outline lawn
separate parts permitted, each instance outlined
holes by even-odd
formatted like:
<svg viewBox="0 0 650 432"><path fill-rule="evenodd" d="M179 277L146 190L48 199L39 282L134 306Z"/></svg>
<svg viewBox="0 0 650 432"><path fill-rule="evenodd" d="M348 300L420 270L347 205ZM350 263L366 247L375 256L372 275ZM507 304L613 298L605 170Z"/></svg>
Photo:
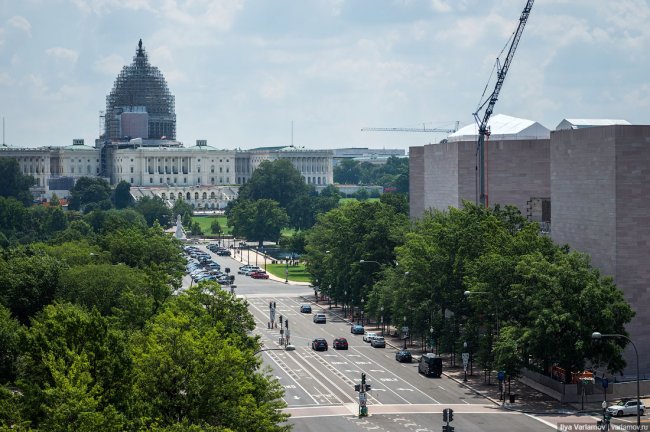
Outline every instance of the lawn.
<svg viewBox="0 0 650 432"><path fill-rule="evenodd" d="M288 279L292 281L301 282L308 282L311 280L310 275L306 270L304 264L299 264L301 265L289 266ZM267 272L281 278L285 278L285 271L287 267L283 264L267 264L266 267Z"/></svg>
<svg viewBox="0 0 650 432"><path fill-rule="evenodd" d="M204 234L211 234L211 224L214 219L217 219L221 227L224 234L231 234L231 228L227 226L227 216L193 216L192 219L197 222L198 222L201 227L201 229Z"/></svg>
<svg viewBox="0 0 650 432"><path fill-rule="evenodd" d="M360 201L356 198L340 198L339 203L342 204L343 204L354 201ZM364 201L373 202L381 200L378 198L368 198L368 199Z"/></svg>

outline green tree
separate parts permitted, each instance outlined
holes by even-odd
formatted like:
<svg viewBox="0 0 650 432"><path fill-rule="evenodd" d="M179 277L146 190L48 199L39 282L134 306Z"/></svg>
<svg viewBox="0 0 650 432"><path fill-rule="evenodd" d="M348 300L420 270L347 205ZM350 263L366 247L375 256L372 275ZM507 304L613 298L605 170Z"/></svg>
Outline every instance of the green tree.
<svg viewBox="0 0 650 432"><path fill-rule="evenodd" d="M393 193L385 193L380 196L380 201L385 204L393 207L396 212L404 214L409 216L409 207L408 198L405 194Z"/></svg>
<svg viewBox="0 0 650 432"><path fill-rule="evenodd" d="M25 205L30 205L34 198L28 189L36 183L32 176L25 175L21 173L20 166L15 158L0 157L0 179L3 179L0 183L0 197L13 198Z"/></svg>
<svg viewBox="0 0 650 432"><path fill-rule="evenodd" d="M340 162L333 170L334 182L340 184L349 184L354 185L359 184L360 180L359 162L349 159L345 159Z"/></svg>
<svg viewBox="0 0 650 432"><path fill-rule="evenodd" d="M18 322L11 315L10 310L0 304L0 384L15 381L16 365L17 359L20 352L20 340L19 340L21 328Z"/></svg>
<svg viewBox="0 0 650 432"><path fill-rule="evenodd" d="M201 236L203 233L201 227L201 226L198 222L194 221L191 225L191 229L190 234L194 236Z"/></svg>
<svg viewBox="0 0 650 432"><path fill-rule="evenodd" d="M286 209L289 204L297 198L308 194L308 188L299 171L286 159L280 159L273 161L263 161L253 173L250 180L240 188L239 197L242 200L250 200L267 199L276 201L279 206Z"/></svg>
<svg viewBox="0 0 650 432"><path fill-rule="evenodd" d="M129 207L134 204L134 200L130 192L130 183L123 180L117 184L112 194L112 200L113 206L117 209L121 209Z"/></svg>
<svg viewBox="0 0 650 432"><path fill-rule="evenodd" d="M211 223L211 225L210 229L212 234L216 234L220 235L223 232L220 224L218 220L219 219L214 218Z"/></svg>
<svg viewBox="0 0 650 432"><path fill-rule="evenodd" d="M174 202L172 209L173 220L175 221L178 215L180 215L184 225L189 218L190 220L193 213L193 206L184 200L179 196Z"/></svg>
<svg viewBox="0 0 650 432"><path fill-rule="evenodd" d="M101 208L110 208L111 187L107 181L102 178L96 177L81 177L76 181L75 185L70 192L71 193L68 208L71 210L85 210L89 205L94 209L97 205Z"/></svg>
<svg viewBox="0 0 650 432"><path fill-rule="evenodd" d="M285 211L275 201L266 199L259 199L255 201L241 200L234 206L228 219L228 225L233 227L233 235L246 238L252 241L257 241L261 248L264 240L278 241L281 229L289 224L289 219Z"/></svg>
<svg viewBox="0 0 650 432"><path fill-rule="evenodd" d="M166 428L181 423L188 425L206 425L236 431L288 431L290 426L283 424L288 417L279 410L286 405L281 399L282 389L275 379L259 370L260 360L253 355L259 346L256 338L246 335L255 326L245 303L220 289L217 284L202 284L168 302L165 310L155 318L133 345L134 371L134 404L139 418L159 419L158 426ZM206 382L220 384L205 386Z"/></svg>
<svg viewBox="0 0 650 432"><path fill-rule="evenodd" d="M157 196L151 197L145 196L138 200L135 205L135 209L143 215L148 225L153 226L154 222L157 221L164 227L170 226L172 222L172 214L171 210L161 198Z"/></svg>

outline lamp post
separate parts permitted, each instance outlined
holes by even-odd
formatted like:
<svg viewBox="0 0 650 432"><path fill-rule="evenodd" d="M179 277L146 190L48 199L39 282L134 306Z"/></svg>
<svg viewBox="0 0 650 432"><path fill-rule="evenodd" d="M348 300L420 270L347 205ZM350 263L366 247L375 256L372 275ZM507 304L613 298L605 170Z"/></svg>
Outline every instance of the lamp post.
<svg viewBox="0 0 650 432"><path fill-rule="evenodd" d="M343 312L344 317L347 317L346 310L346 304L347 294L347 290L344 290L343 305L342 304Z"/></svg>
<svg viewBox="0 0 650 432"><path fill-rule="evenodd" d="M404 333L404 350L408 349L407 348L407 345L408 331L405 330ZM406 329L406 325L407 317L405 316L403 317L404 325L404 329Z"/></svg>
<svg viewBox="0 0 650 432"><path fill-rule="evenodd" d="M640 383L639 362L639 358L637 349L635 345L632 340L628 337L624 335L618 334L602 334L599 332L592 332L592 340L599 340L603 338L622 338L626 340L631 343L634 349L636 356L636 377L637 397L637 401L636 405L637 409L637 430L640 430Z"/></svg>
<svg viewBox="0 0 650 432"><path fill-rule="evenodd" d="M382 306L380 307L381 315L381 324L382 338L384 335L384 318L383 314L384 310L384 306Z"/></svg>
<svg viewBox="0 0 650 432"><path fill-rule="evenodd" d="M331 292L332 286L330 283L328 286L328 308L331 309Z"/></svg>
<svg viewBox="0 0 650 432"><path fill-rule="evenodd" d="M464 382L467 382L467 364L465 361L465 359L463 359L464 365ZM463 349L464 347L463 354L464 356L467 351L467 347L468 345L466 341L463 344Z"/></svg>
<svg viewBox="0 0 650 432"><path fill-rule="evenodd" d="M360 313L361 323L362 327L364 324L364 299L362 296L361 301L361 309Z"/></svg>
<svg viewBox="0 0 650 432"><path fill-rule="evenodd" d="M381 265L381 263L377 261L371 260L365 260L361 259L360 261L359 259L359 263L363 264L364 263L375 263L379 265Z"/></svg>
<svg viewBox="0 0 650 432"><path fill-rule="evenodd" d="M429 330L430 330L430 337L431 353L433 353L434 347L434 340L433 338L434 328L432 325Z"/></svg>

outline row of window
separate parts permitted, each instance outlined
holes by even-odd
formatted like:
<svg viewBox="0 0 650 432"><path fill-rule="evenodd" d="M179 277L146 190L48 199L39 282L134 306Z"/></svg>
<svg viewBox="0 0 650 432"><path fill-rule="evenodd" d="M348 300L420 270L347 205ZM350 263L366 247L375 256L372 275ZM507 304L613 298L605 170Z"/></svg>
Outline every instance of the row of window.
<svg viewBox="0 0 650 432"><path fill-rule="evenodd" d="M208 199L208 195L207 192L203 192L202 195L198 192L194 192L194 199L196 200L200 199L201 196L203 200L204 200ZM191 196L192 196L190 192L185 193L185 199L187 200L191 200ZM176 196L172 191L169 195L169 199L171 200L175 200ZM215 192L211 192L210 195L210 199L216 199L216 196ZM166 193L162 192L161 197L163 199L167 199L166 197ZM183 197L183 193L179 192L178 195L179 200Z"/></svg>
<svg viewBox="0 0 650 432"><path fill-rule="evenodd" d="M216 178L212 177L211 182L212 185L219 184L224 184L224 178L219 176L219 183L216 182ZM167 185L172 183L172 178L168 177L167 176L166 181ZM164 184L164 178L160 176L159 180L159 184ZM226 176L225 180L225 184L230 184L230 178ZM154 178L150 176L149 184L154 184ZM178 180L175 176L173 179L173 184L177 184ZM183 177L183 184L187 184L187 177ZM134 184L134 180L135 179L131 178L131 184ZM200 184L200 178L199 181Z"/></svg>
<svg viewBox="0 0 650 432"><path fill-rule="evenodd" d="M305 179L307 183L308 184L321 185L326 185L327 183L326 178L324 177L306 177ZM321 182L322 180L322 184Z"/></svg>

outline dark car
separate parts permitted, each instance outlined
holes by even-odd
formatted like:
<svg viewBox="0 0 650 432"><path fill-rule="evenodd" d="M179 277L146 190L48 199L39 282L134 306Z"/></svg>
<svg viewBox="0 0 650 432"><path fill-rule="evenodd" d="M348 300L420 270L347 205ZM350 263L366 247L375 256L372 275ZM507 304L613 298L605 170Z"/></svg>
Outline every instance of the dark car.
<svg viewBox="0 0 650 432"><path fill-rule="evenodd" d="M256 279L269 279L269 275L267 273L263 272L255 272L250 274L251 278Z"/></svg>
<svg viewBox="0 0 650 432"><path fill-rule="evenodd" d="M344 338L335 338L333 342L333 348L336 349L340 349L347 350L348 348L348 343L346 339Z"/></svg>
<svg viewBox="0 0 650 432"><path fill-rule="evenodd" d="M217 253L218 256L231 256L231 252L228 250L219 250Z"/></svg>
<svg viewBox="0 0 650 432"><path fill-rule="evenodd" d="M396 353L395 358L397 362L404 363L402 362L411 363L412 361L412 356L410 352L405 350L401 350Z"/></svg>
<svg viewBox="0 0 650 432"><path fill-rule="evenodd" d="M318 351L327 351L328 349L328 345L327 341L323 338L317 338L312 341L312 349Z"/></svg>
<svg viewBox="0 0 650 432"><path fill-rule="evenodd" d="M434 354L430 353L426 353L421 356L418 367L418 372L428 376L440 377L442 373L442 358Z"/></svg>
<svg viewBox="0 0 650 432"><path fill-rule="evenodd" d="M354 334L359 334L363 335L365 332L365 330L363 326L358 324L351 326L351 333Z"/></svg>
<svg viewBox="0 0 650 432"><path fill-rule="evenodd" d="M303 313L312 313L312 309L310 305L306 304L304 304L300 306L300 312Z"/></svg>

